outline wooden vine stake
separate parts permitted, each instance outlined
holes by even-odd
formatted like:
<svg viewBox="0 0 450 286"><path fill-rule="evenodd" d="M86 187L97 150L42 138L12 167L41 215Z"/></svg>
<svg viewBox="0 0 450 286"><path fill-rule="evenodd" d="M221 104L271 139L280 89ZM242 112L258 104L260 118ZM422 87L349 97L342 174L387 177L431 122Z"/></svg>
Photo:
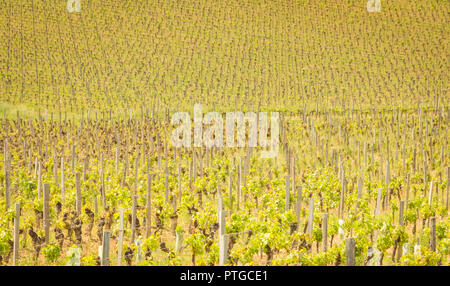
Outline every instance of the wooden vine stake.
<svg viewBox="0 0 450 286"><path fill-rule="evenodd" d="M49 194L49 183L44 183L43 194L43 223L45 235L45 244L49 243L50 226L49 207L49 203L50 199Z"/></svg>
<svg viewBox="0 0 450 286"><path fill-rule="evenodd" d="M386 165L386 171L385 182L387 189L387 193L385 197L384 198L384 203L385 201L384 207L383 209L387 207L389 202L389 200L391 196L390 181L391 183L390 168L390 164L389 160L387 160Z"/></svg>
<svg viewBox="0 0 450 286"><path fill-rule="evenodd" d="M297 220L297 227L299 230L300 226L301 210L302 193L302 189L301 185L300 185L296 187L297 191L296 207L295 212Z"/></svg>
<svg viewBox="0 0 450 286"><path fill-rule="evenodd" d="M37 178L38 170L38 159L37 157L35 158L34 169L33 178L35 179Z"/></svg>
<svg viewBox="0 0 450 286"><path fill-rule="evenodd" d="M345 200L346 184L346 180L344 176L342 180L342 181L340 197L339 208L338 213L338 217L339 219L343 219L343 216L345 204Z"/></svg>
<svg viewBox="0 0 450 286"><path fill-rule="evenodd" d="M227 263L228 249L228 239L229 235L227 234L223 234L220 236L219 247L219 265L224 265Z"/></svg>
<svg viewBox="0 0 450 286"><path fill-rule="evenodd" d="M328 213L324 213L323 215L322 228L322 232L323 248L323 252L326 252L328 248L327 242L328 236Z"/></svg>
<svg viewBox="0 0 450 286"><path fill-rule="evenodd" d="M20 204L19 202L15 204L15 208L14 227L14 233L13 252L13 264L14 266L18 265L19 253L19 236L20 230L19 230L20 210Z"/></svg>
<svg viewBox="0 0 450 286"><path fill-rule="evenodd" d="M231 215L233 208L232 191L233 184L232 177L231 167L230 166L229 175L229 195L228 193L229 197L230 207L229 206L230 211L230 215Z"/></svg>
<svg viewBox="0 0 450 286"><path fill-rule="evenodd" d="M220 186L219 184L218 193L218 205L219 227L219 265L223 265L226 264L227 260L228 246L228 236L225 232L225 214L223 208L223 204L222 197L220 191Z"/></svg>
<svg viewBox="0 0 450 286"><path fill-rule="evenodd" d="M193 159L190 159L189 164L189 187L192 191L193 184L192 179L193 175L192 160Z"/></svg>
<svg viewBox="0 0 450 286"><path fill-rule="evenodd" d="M182 191L182 177L181 166L179 166L178 171L178 197L179 203L181 203Z"/></svg>
<svg viewBox="0 0 450 286"><path fill-rule="evenodd" d="M65 198L65 183L64 166L64 156L61 156L61 186L60 184L61 192L61 200L62 204L64 204Z"/></svg>
<svg viewBox="0 0 450 286"><path fill-rule="evenodd" d="M399 210L399 226L402 227L403 227L404 223L404 217L405 201L401 201L400 203ZM403 248L401 242L398 246L397 258L397 262L398 262L403 254Z"/></svg>
<svg viewBox="0 0 450 286"><path fill-rule="evenodd" d="M450 186L450 166L448 166L447 169L447 183L446 200L446 209L449 210L449 202Z"/></svg>
<svg viewBox="0 0 450 286"><path fill-rule="evenodd" d="M237 191L236 204L236 208L239 212L240 208L240 204L241 188L241 174L242 170L241 161L240 164L238 167L237 176L238 174L237 181Z"/></svg>
<svg viewBox="0 0 450 286"><path fill-rule="evenodd" d="M430 220L431 224L430 239L430 249L434 252L436 252L436 218L434 217L433 216Z"/></svg>
<svg viewBox="0 0 450 286"><path fill-rule="evenodd" d="M10 176L9 171L10 173L9 161L8 157L9 155L7 151L7 145L5 140L5 156L4 161L5 163L4 167L5 173L5 193L6 209L7 211L10 207L10 196L11 198L10 189Z"/></svg>
<svg viewBox="0 0 450 286"><path fill-rule="evenodd" d="M98 202L97 195L95 195L93 199L94 205L94 213L98 213Z"/></svg>
<svg viewBox="0 0 450 286"><path fill-rule="evenodd" d="M139 153L138 153L136 158L135 159L135 169L134 167L135 177L133 189L133 194L137 194L138 182L138 178L139 162Z"/></svg>
<svg viewBox="0 0 450 286"><path fill-rule="evenodd" d="M101 178L101 196L103 208L104 210L106 207L106 191L105 186L104 169L104 163L103 152L101 155L101 160L100 158L101 164L100 172Z"/></svg>
<svg viewBox="0 0 450 286"><path fill-rule="evenodd" d="M166 158L165 165L165 201L168 205L170 203L169 200L169 178L168 163Z"/></svg>
<svg viewBox="0 0 450 286"><path fill-rule="evenodd" d="M120 154L120 137L121 136L117 135L117 142L115 156L115 173L118 173L119 158Z"/></svg>
<svg viewBox="0 0 450 286"><path fill-rule="evenodd" d="M119 221L119 225L118 232L119 230L118 243L118 247L117 262L117 266L121 266L122 257L123 245L124 224L124 210L122 207L120 210Z"/></svg>
<svg viewBox="0 0 450 286"><path fill-rule="evenodd" d="M428 205L431 206L433 193L433 181L431 181L430 184L429 192L428 201Z"/></svg>
<svg viewBox="0 0 450 286"><path fill-rule="evenodd" d="M110 262L109 259L110 238L110 232L108 231L104 231L103 234L102 245L101 249L102 253L101 258L101 266L108 266Z"/></svg>
<svg viewBox="0 0 450 286"><path fill-rule="evenodd" d="M42 165L40 161L38 163L38 183L37 187L38 191L38 199L42 198L41 197L42 187Z"/></svg>
<svg viewBox="0 0 450 286"><path fill-rule="evenodd" d="M346 261L346 266L355 266L355 242L354 238L347 238L345 242Z"/></svg>
<svg viewBox="0 0 450 286"><path fill-rule="evenodd" d="M314 200L311 196L309 203L309 207L308 222L308 226L307 231L310 237L311 236L312 238L313 232L313 227L314 209Z"/></svg>
<svg viewBox="0 0 450 286"><path fill-rule="evenodd" d="M357 198L357 209L359 213L359 211L360 201L362 197L363 187L363 181L362 177L359 177L358 181Z"/></svg>
<svg viewBox="0 0 450 286"><path fill-rule="evenodd" d="M378 191L376 205L374 216L376 219L379 216L380 212L381 198L382 192L382 188L379 188Z"/></svg>
<svg viewBox="0 0 450 286"><path fill-rule="evenodd" d="M81 213L81 179L81 175L78 171L75 175L76 194L76 213L78 217Z"/></svg>
<svg viewBox="0 0 450 286"><path fill-rule="evenodd" d="M410 184L410 175L408 172L407 176L407 180L406 193L406 197L405 201L406 199L405 205L407 209L408 207L409 200Z"/></svg>
<svg viewBox="0 0 450 286"><path fill-rule="evenodd" d="M225 233L224 228L225 228L225 224L224 222L225 218L223 214L224 214L223 205L223 199L220 185L218 185L217 191L218 197L217 214L217 218L219 225L219 237L223 234Z"/></svg>
<svg viewBox="0 0 450 286"><path fill-rule="evenodd" d="M146 207L146 237L148 238L151 234L151 190L152 178L151 174L147 174L147 188Z"/></svg>
<svg viewBox="0 0 450 286"><path fill-rule="evenodd" d="M184 236L183 232L178 232L177 230L176 235L176 245L175 250L178 255L181 252L183 240L183 236Z"/></svg>
<svg viewBox="0 0 450 286"><path fill-rule="evenodd" d="M56 150L55 150L54 154L53 167L54 182L57 187L58 183L58 172L57 165L58 167L57 161L58 163L58 158Z"/></svg>
<svg viewBox="0 0 450 286"><path fill-rule="evenodd" d="M71 172L74 173L75 163L75 144L72 144L71 162Z"/></svg>
<svg viewBox="0 0 450 286"><path fill-rule="evenodd" d="M290 206L290 177L288 174L286 177L286 181L285 198L285 211L288 211Z"/></svg>
<svg viewBox="0 0 450 286"><path fill-rule="evenodd" d="M196 179L197 172L196 169L196 152L194 147L192 154L192 183L195 183Z"/></svg>
<svg viewBox="0 0 450 286"><path fill-rule="evenodd" d="M137 197L138 196L134 195L132 197L132 212L131 229L131 243L134 243L135 238L136 222L136 211L137 201Z"/></svg>

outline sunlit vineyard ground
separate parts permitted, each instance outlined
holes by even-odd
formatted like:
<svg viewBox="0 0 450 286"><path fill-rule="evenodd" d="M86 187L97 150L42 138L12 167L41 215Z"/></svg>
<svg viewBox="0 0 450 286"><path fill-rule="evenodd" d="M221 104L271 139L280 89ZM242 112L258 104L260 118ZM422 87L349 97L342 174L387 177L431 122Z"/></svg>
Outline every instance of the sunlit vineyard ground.
<svg viewBox="0 0 450 286"><path fill-rule="evenodd" d="M449 2L441 0L382 1L381 13L369 13L363 0L328 1L324 0L215 0L103 1L81 0L81 13L68 13L65 0L0 1L0 112L1 166L0 183L0 265L10 265L328 265L449 265L450 248L448 127L450 118L448 84L449 56ZM186 111L192 114L194 104L202 104L204 111L281 112L280 151L275 159L260 158L261 148L175 148L169 139L174 128L170 121L173 112ZM354 249L355 262L349 258Z"/></svg>

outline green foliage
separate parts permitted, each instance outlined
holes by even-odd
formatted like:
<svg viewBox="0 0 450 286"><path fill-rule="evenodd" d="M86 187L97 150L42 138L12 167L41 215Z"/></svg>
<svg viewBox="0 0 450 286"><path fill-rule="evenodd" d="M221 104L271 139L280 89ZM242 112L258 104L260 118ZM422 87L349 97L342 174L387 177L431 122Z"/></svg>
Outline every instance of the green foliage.
<svg viewBox="0 0 450 286"><path fill-rule="evenodd" d="M157 238L154 236L149 236L149 237L144 239L142 245L146 247L147 247L148 250L153 251L157 249L158 249L159 245Z"/></svg>
<svg viewBox="0 0 450 286"><path fill-rule="evenodd" d="M438 253L433 252L422 246L421 250L421 254L419 255L413 254L415 253L410 252L405 255L403 255L400 261L400 265L405 266L437 266L442 264L442 255Z"/></svg>
<svg viewBox="0 0 450 286"><path fill-rule="evenodd" d="M90 255L82 257L82 265L85 266L96 266L98 265L97 260L97 256L93 254Z"/></svg>
<svg viewBox="0 0 450 286"><path fill-rule="evenodd" d="M49 244L42 249L42 250L45 257L48 262L54 263L61 255L60 251L61 251L60 247L57 245Z"/></svg>
<svg viewBox="0 0 450 286"><path fill-rule="evenodd" d="M0 228L0 255L4 255L8 253L10 248L10 246L9 241L12 239L10 231L6 229Z"/></svg>

